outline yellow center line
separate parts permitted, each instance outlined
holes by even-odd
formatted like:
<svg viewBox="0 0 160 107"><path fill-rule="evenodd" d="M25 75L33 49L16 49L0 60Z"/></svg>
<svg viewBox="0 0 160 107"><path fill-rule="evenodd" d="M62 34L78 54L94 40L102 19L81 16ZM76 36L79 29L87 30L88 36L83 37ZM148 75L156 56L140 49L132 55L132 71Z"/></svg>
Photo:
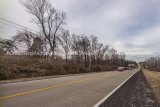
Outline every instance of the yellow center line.
<svg viewBox="0 0 160 107"><path fill-rule="evenodd" d="M0 97L0 100L11 98L21 96L28 94L42 91L56 88L65 86L73 84L86 82L90 80L103 78L108 76L110 75L105 76L107 75L103 76L97 77L93 77L86 79L75 81L62 84L60 84L56 85L43 88L32 90L31 90L24 92L16 94L14 94L6 96Z"/></svg>

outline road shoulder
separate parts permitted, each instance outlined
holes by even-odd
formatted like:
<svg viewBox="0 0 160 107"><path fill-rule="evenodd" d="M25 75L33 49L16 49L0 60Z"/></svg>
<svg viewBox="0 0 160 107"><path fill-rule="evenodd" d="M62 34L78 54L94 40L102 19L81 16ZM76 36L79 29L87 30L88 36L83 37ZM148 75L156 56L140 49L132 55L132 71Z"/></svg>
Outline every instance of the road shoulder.
<svg viewBox="0 0 160 107"><path fill-rule="evenodd" d="M151 71L144 69L143 71L146 78L151 87L156 95L156 96L160 101L160 72Z"/></svg>

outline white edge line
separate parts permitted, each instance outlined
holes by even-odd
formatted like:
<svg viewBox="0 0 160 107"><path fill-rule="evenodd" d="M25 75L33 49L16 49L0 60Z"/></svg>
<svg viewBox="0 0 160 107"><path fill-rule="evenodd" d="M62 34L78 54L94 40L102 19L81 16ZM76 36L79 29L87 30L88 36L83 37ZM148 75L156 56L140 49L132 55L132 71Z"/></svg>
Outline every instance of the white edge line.
<svg viewBox="0 0 160 107"><path fill-rule="evenodd" d="M137 71L123 82L112 91L106 96L96 104L92 107L98 107L105 101L114 93L124 84L133 76L138 72L141 70L139 70Z"/></svg>

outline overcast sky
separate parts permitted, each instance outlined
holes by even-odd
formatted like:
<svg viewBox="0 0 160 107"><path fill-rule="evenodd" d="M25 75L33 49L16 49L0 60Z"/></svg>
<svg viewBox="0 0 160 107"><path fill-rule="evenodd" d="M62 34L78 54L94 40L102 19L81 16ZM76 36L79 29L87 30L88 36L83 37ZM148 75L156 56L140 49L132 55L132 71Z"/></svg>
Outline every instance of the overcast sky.
<svg viewBox="0 0 160 107"><path fill-rule="evenodd" d="M144 52L148 53L153 52L159 52L160 42L160 0L50 0L55 8L61 11L66 12L67 16L67 23L66 28L71 31L71 33L81 34L94 35L98 36L99 40L105 44L111 45L112 47L116 48L119 52L123 51L128 52L136 52L134 53ZM19 2L19 0L0 0L0 17L7 19L27 27L32 29L37 30L35 25L31 23L31 16L26 12L24 8ZM10 27L0 21L0 37L5 38L9 38L13 35L13 31L17 30L17 28Z"/></svg>

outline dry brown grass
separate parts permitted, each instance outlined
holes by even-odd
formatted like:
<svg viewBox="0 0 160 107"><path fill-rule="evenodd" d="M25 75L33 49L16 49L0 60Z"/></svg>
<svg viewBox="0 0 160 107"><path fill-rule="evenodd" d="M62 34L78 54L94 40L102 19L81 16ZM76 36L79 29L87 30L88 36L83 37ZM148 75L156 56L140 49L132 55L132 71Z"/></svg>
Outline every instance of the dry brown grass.
<svg viewBox="0 0 160 107"><path fill-rule="evenodd" d="M151 86L159 99L160 99L160 72L152 71L150 71L145 69L143 70L146 77Z"/></svg>
<svg viewBox="0 0 160 107"><path fill-rule="evenodd" d="M83 63L79 64L75 64L71 61L70 61L66 64L62 59L62 61L50 59L48 58L39 58L31 56L0 56L0 80L16 79L23 78L28 78L46 76L57 75L74 74L81 73L85 73L89 72L88 69L89 68L85 68ZM91 72L107 71L111 71L115 69L116 67L116 65L110 64L98 64L100 65L95 64L93 66L92 64Z"/></svg>

